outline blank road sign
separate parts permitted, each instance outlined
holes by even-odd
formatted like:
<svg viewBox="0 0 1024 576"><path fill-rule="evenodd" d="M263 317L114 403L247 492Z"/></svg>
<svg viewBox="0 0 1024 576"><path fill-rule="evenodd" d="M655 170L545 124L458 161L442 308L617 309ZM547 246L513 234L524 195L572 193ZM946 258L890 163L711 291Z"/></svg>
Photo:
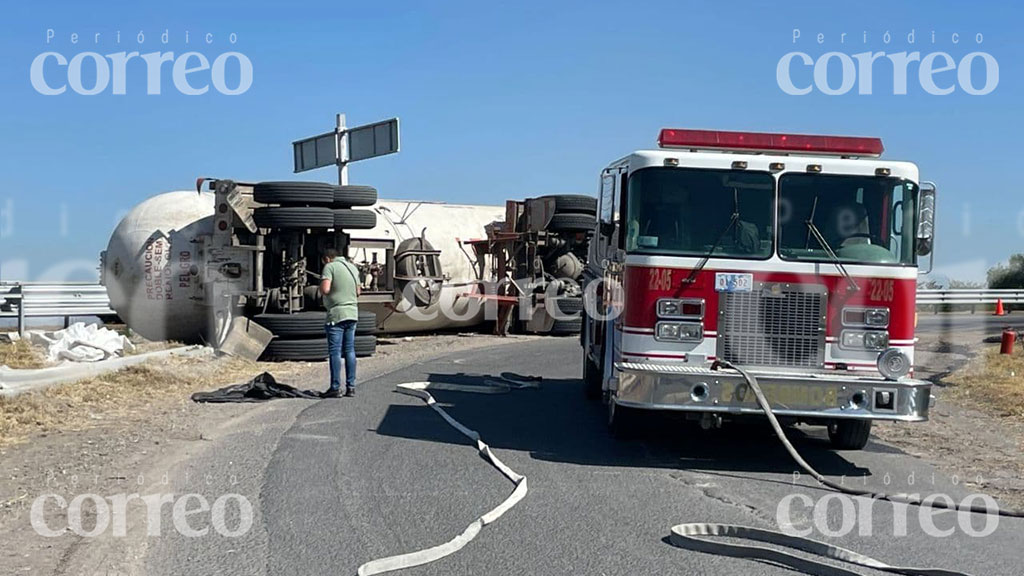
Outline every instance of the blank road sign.
<svg viewBox="0 0 1024 576"><path fill-rule="evenodd" d="M397 117L380 122L357 127L348 130L349 142L349 161L356 161L399 152L399 122Z"/></svg>
<svg viewBox="0 0 1024 576"><path fill-rule="evenodd" d="M336 164L338 159L337 148L337 132L331 132L302 140L293 142L294 162L294 172L296 173Z"/></svg>

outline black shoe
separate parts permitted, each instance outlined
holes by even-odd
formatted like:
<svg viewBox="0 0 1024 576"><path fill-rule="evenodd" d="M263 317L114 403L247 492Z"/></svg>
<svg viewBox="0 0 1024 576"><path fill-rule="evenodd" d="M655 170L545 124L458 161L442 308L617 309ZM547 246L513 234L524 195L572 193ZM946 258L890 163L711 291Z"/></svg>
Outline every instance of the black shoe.
<svg viewBox="0 0 1024 576"><path fill-rule="evenodd" d="M340 389L330 389L320 394L320 398L338 398L342 395Z"/></svg>
<svg viewBox="0 0 1024 576"><path fill-rule="evenodd" d="M345 397L354 397L355 395L355 389L353 388L347 388L344 394Z"/></svg>

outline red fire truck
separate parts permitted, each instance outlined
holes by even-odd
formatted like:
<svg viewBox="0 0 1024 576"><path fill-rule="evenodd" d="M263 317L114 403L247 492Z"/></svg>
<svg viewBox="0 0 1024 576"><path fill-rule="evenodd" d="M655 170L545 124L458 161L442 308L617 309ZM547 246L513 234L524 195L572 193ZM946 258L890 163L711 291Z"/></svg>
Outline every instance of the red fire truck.
<svg viewBox="0 0 1024 576"><path fill-rule="evenodd" d="M916 285L919 259L932 254L936 186L920 182L916 164L882 159L883 145L877 138L666 129L660 132L658 149L638 151L610 164L601 174L598 223L590 245L585 276L585 318L581 337L587 395L605 400L613 432L628 429L645 410L679 410L709 428L731 419L763 414L740 373L715 363L721 359L755 374L780 421L827 426L831 443L838 449L861 449L867 442L873 420L926 421L931 400L930 383L913 378Z"/></svg>

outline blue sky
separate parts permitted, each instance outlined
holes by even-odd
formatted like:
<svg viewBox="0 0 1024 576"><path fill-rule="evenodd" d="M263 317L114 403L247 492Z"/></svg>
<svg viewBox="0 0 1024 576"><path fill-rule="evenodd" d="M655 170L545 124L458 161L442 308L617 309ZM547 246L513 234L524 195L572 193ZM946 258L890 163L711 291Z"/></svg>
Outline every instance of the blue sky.
<svg viewBox="0 0 1024 576"><path fill-rule="evenodd" d="M981 278L987 267L1024 248L1024 199L1020 196L1019 143L1022 130L1022 9L1016 5L981 6L958 2L762 3L724 2L335 2L32 2L3 4L0 71L0 165L5 181L0 190L0 277L32 281L53 275L58 261L78 261L76 277L86 276L122 212L156 192L190 188L198 175L254 181L292 178L290 141L332 129L335 112L346 112L351 125L397 116L402 118L402 153L353 165L351 182L376 185L384 197L486 203L549 193L595 193L600 168L630 150L653 147L658 130L666 126L882 136L889 158L918 162L924 179L937 181L940 191L937 266L956 277ZM912 29L920 52L946 51L958 60L970 51L986 51L999 62L999 86L986 96L926 94L911 68L908 95L892 95L891 67L877 66L872 95L786 95L776 83L776 64L785 53L798 49L815 58L826 52L903 51ZM127 94L41 96L30 83L30 63L42 52L109 54L126 50L144 53L197 50L212 59L223 52L240 51L253 63L253 84L245 94L186 96L176 92L166 73L161 95L146 95L144 69L128 67ZM55 66L46 73L53 85L67 80ZM313 179L333 180L331 168L306 174Z"/></svg>

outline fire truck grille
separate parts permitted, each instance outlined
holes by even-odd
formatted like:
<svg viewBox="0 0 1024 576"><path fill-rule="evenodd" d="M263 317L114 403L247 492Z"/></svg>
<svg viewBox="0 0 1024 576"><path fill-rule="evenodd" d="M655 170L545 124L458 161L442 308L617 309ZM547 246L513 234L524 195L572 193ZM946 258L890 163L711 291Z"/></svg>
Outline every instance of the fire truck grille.
<svg viewBox="0 0 1024 576"><path fill-rule="evenodd" d="M721 293L719 301L718 356L737 365L760 366L822 367L824 359L825 333L825 319L827 292L823 286L785 286L774 284L762 284L750 292Z"/></svg>

